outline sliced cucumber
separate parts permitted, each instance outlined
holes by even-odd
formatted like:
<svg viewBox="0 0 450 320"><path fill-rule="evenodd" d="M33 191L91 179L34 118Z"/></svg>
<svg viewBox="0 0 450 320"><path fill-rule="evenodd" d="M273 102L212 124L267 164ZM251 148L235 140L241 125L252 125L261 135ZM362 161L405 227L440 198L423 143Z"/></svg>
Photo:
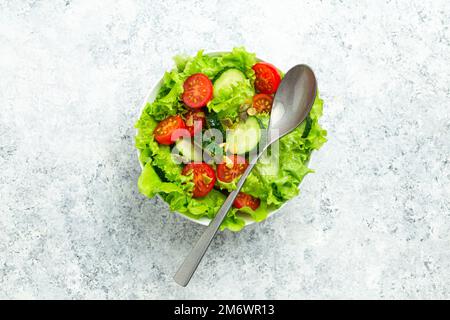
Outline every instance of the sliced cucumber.
<svg viewBox="0 0 450 320"><path fill-rule="evenodd" d="M175 147L178 152L178 154L182 156L187 162L201 162L202 160L202 151L200 148L196 147L191 143L190 139L181 139L176 142Z"/></svg>
<svg viewBox="0 0 450 320"><path fill-rule="evenodd" d="M237 83L245 81L246 79L245 75L239 70L237 69L229 69L222 73L219 77L214 83L214 96L218 96L216 95L221 91L225 89L231 88L232 86L237 84Z"/></svg>
<svg viewBox="0 0 450 320"><path fill-rule="evenodd" d="M261 131L260 124L256 118L257 117L248 117L246 121L238 123L229 133L226 140L227 151L228 151L234 154L243 154L252 150L257 146L261 138Z"/></svg>

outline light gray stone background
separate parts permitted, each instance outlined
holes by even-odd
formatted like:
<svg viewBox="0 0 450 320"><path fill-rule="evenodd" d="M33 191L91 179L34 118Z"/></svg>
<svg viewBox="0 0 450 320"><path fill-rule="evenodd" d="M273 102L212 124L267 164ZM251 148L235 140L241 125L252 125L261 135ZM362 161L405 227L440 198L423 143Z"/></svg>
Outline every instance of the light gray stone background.
<svg viewBox="0 0 450 320"><path fill-rule="evenodd" d="M300 298L450 298L450 1L432 1L173 1L78 1L74 0L34 1L0 0L0 298L120 299L189 298L231 299ZM314 67L325 104L322 123L329 133L329 142L314 156L311 165L317 172L305 178L299 195L274 216L239 233L223 232L216 239L188 288L181 288L172 281L172 275L204 228L170 212L162 201L140 196L135 185L140 171L135 151L133 126L147 91L172 65L171 56L181 53L194 54L198 49L225 50L242 45L285 70L296 63L306 63Z"/></svg>

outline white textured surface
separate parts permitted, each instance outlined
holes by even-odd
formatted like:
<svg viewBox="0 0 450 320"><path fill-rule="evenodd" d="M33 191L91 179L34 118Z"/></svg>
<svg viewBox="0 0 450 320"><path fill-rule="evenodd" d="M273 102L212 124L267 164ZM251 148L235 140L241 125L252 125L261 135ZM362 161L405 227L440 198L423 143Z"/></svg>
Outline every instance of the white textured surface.
<svg viewBox="0 0 450 320"><path fill-rule="evenodd" d="M29 1L0 0L0 298L407 298L450 298L450 1L323 1ZM311 162L318 173L306 177L299 197L289 203L279 215L236 234L225 232L217 237L189 288L180 288L170 279L203 228L170 213L161 201L146 199L135 190L139 169L133 144L134 124L147 89L172 65L171 57L181 52L192 54L198 49L227 49L241 44L284 69L296 63L308 63L315 69L326 106L322 123L329 132L329 141Z"/></svg>

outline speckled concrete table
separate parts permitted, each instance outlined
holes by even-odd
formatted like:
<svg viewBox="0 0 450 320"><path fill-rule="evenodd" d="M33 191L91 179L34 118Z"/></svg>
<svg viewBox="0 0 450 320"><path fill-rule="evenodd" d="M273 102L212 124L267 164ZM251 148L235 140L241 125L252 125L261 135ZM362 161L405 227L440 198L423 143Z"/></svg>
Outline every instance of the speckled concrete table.
<svg viewBox="0 0 450 320"><path fill-rule="evenodd" d="M352 1L272 1L18 1L0 0L0 298L106 298L111 299L198 298L450 298L450 1ZM134 124L147 89L172 65L171 56L180 53L194 54L198 49L227 49L241 45L285 69L301 61L314 67L326 106L322 123L329 133L329 141L310 163L317 172L304 180L301 193L276 216L239 233L223 232L217 237L188 288L178 287L170 278L203 228L171 213L160 200L140 196L135 185L140 171L134 148Z"/></svg>

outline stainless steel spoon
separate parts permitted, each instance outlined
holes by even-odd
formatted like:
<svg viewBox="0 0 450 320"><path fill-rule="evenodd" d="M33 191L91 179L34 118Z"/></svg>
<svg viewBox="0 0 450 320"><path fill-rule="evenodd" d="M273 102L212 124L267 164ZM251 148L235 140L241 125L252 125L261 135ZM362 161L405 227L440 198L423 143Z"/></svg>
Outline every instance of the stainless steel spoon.
<svg viewBox="0 0 450 320"><path fill-rule="evenodd" d="M182 286L186 286L197 268L201 260L229 210L246 179L259 158L269 146L283 136L289 133L305 120L311 109L315 99L317 87L316 79L312 69L305 65L297 65L288 71L281 82L275 96L270 117L268 132L278 132L278 134L272 134L268 136L265 143L260 149L243 174L237 184L237 189L231 192L216 215L184 261L177 272L174 277L175 282Z"/></svg>

